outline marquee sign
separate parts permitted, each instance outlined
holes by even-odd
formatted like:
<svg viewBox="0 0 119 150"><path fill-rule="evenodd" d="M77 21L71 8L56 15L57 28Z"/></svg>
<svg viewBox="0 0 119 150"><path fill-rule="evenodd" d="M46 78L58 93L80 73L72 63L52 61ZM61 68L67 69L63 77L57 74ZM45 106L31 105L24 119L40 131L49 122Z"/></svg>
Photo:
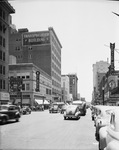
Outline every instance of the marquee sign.
<svg viewBox="0 0 119 150"><path fill-rule="evenodd" d="M23 46L34 45L49 44L50 42L50 36L49 32L31 32L27 33L23 33Z"/></svg>

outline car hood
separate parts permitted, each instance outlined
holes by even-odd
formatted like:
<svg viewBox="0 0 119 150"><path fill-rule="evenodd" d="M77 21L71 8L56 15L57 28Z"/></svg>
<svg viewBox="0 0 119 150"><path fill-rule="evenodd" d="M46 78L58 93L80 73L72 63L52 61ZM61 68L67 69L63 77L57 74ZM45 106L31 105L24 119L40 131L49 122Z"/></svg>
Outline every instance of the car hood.
<svg viewBox="0 0 119 150"><path fill-rule="evenodd" d="M74 107L69 106L66 110L66 114L75 114L76 110L76 107L72 106Z"/></svg>

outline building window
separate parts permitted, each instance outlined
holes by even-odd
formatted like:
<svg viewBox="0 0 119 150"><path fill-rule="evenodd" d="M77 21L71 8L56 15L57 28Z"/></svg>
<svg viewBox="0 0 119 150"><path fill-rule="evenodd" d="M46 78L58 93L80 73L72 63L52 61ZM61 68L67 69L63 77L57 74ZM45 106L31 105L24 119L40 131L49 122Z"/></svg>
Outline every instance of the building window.
<svg viewBox="0 0 119 150"><path fill-rule="evenodd" d="M25 88L25 84L22 84L22 89L24 92Z"/></svg>
<svg viewBox="0 0 119 150"><path fill-rule="evenodd" d="M2 80L0 78L0 89L2 89Z"/></svg>
<svg viewBox="0 0 119 150"><path fill-rule="evenodd" d="M2 47L2 36L0 36L0 44Z"/></svg>
<svg viewBox="0 0 119 150"><path fill-rule="evenodd" d="M5 66L3 66L3 73L5 76Z"/></svg>
<svg viewBox="0 0 119 150"><path fill-rule="evenodd" d="M2 60L2 51L0 49L0 60Z"/></svg>
<svg viewBox="0 0 119 150"><path fill-rule="evenodd" d="M0 65L0 74L2 74L2 65Z"/></svg>
<svg viewBox="0 0 119 150"><path fill-rule="evenodd" d="M26 79L29 79L30 77L31 76L26 76Z"/></svg>
<svg viewBox="0 0 119 150"><path fill-rule="evenodd" d="M5 12L3 10L3 18L5 21Z"/></svg>
<svg viewBox="0 0 119 150"><path fill-rule="evenodd" d="M3 52L3 61L5 61L5 52Z"/></svg>
<svg viewBox="0 0 119 150"><path fill-rule="evenodd" d="M0 7L0 16L2 19L2 9Z"/></svg>
<svg viewBox="0 0 119 150"><path fill-rule="evenodd" d="M3 89L5 89L5 80L3 80Z"/></svg>
<svg viewBox="0 0 119 150"><path fill-rule="evenodd" d="M26 90L30 90L30 84L28 82L26 85Z"/></svg>
<svg viewBox="0 0 119 150"><path fill-rule="evenodd" d="M0 31L2 31L2 22L0 22Z"/></svg>
<svg viewBox="0 0 119 150"><path fill-rule="evenodd" d="M5 47L5 38L3 38L3 47Z"/></svg>
<svg viewBox="0 0 119 150"><path fill-rule="evenodd" d="M25 76L22 76L22 79L25 79Z"/></svg>

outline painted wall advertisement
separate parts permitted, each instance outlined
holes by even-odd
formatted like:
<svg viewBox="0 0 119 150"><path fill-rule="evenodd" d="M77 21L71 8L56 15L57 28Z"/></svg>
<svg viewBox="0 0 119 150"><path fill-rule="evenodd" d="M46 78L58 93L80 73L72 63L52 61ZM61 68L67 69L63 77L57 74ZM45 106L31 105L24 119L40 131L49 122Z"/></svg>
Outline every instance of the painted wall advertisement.
<svg viewBox="0 0 119 150"><path fill-rule="evenodd" d="M23 46L34 45L49 44L50 42L50 36L49 32L31 32L27 33L23 33Z"/></svg>
<svg viewBox="0 0 119 150"><path fill-rule="evenodd" d="M119 97L119 93L118 80L118 76L115 76L113 75L108 78L108 84L110 93L110 97L109 95L110 99L112 97Z"/></svg>

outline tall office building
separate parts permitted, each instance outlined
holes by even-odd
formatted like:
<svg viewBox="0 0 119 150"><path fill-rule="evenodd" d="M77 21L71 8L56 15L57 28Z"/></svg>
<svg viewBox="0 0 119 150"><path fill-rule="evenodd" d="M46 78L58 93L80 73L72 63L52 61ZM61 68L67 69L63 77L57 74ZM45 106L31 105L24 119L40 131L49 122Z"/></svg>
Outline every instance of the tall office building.
<svg viewBox="0 0 119 150"><path fill-rule="evenodd" d="M15 11L13 7L9 4L7 0L0 0L0 103L7 103L9 101L8 84L8 71L9 55L9 30L11 22L11 18L10 14L15 13Z"/></svg>
<svg viewBox="0 0 119 150"><path fill-rule="evenodd" d="M77 74L69 74L67 75L69 78L69 90L73 97L73 100L76 100L77 98L77 93L78 89L77 85L78 83L78 79Z"/></svg>
<svg viewBox="0 0 119 150"><path fill-rule="evenodd" d="M20 29L17 31L11 29L10 40L10 55L12 55L16 57L17 61L17 63L33 63L44 71L51 76L52 80L52 94L53 100L58 101L62 100L61 99L61 50L62 46L53 28L49 26L48 30L44 31L33 32L29 32L28 29Z"/></svg>
<svg viewBox="0 0 119 150"><path fill-rule="evenodd" d="M68 101L70 101L70 97L69 88L69 77L66 75L62 75L61 80L62 96L62 101L66 103Z"/></svg>
<svg viewBox="0 0 119 150"><path fill-rule="evenodd" d="M99 91L99 85L102 79L105 74L106 73L107 73L109 65L111 65L106 61L98 61L100 62L96 62L96 64L93 64L93 89L95 89L95 92L98 93Z"/></svg>

